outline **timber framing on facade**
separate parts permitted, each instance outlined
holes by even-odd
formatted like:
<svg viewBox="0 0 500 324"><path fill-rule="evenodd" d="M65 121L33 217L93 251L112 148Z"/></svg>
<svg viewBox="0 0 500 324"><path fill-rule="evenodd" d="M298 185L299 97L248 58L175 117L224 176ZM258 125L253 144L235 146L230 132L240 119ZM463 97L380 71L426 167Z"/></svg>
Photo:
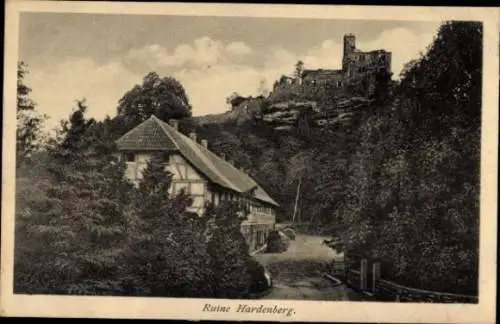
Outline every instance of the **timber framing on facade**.
<svg viewBox="0 0 500 324"><path fill-rule="evenodd" d="M192 197L193 203L189 210L198 214L203 214L206 203L210 202L217 206L223 201L238 201L246 203L249 211L248 219L242 223L242 230L252 251L263 245L269 233L274 227L276 220L276 214L275 210L278 205L269 195L252 177L229 162L209 150L207 141L203 139L198 143L194 132L187 136L178 131L178 120L171 120L167 123L152 115L152 116L122 136L116 142L120 158L125 159L127 166L126 175L134 184L141 180L142 173L152 155L160 152L164 158L166 169L172 173L172 184L170 190L171 195L178 193L183 189Z"/></svg>

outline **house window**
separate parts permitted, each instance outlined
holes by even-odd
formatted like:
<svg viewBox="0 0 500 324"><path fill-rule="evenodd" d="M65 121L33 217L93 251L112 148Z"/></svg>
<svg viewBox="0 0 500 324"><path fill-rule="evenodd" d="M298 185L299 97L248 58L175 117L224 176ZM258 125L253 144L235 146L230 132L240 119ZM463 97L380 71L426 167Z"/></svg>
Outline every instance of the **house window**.
<svg viewBox="0 0 500 324"><path fill-rule="evenodd" d="M135 154L133 153L125 153L125 161L128 162L135 162Z"/></svg>
<svg viewBox="0 0 500 324"><path fill-rule="evenodd" d="M337 87L342 87L342 81L337 81Z"/></svg>
<svg viewBox="0 0 500 324"><path fill-rule="evenodd" d="M162 162L165 163L169 163L170 155L169 153L163 153L161 157L162 158Z"/></svg>

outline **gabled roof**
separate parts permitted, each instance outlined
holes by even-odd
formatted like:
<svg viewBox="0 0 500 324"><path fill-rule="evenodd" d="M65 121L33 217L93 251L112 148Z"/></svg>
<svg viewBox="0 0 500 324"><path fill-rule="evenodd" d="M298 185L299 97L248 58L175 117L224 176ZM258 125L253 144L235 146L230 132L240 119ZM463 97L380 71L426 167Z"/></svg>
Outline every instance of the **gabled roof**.
<svg viewBox="0 0 500 324"><path fill-rule="evenodd" d="M258 183L247 174L243 172L227 161L221 158L201 145L176 130L176 129L152 115L150 118L140 124L117 140L116 143L119 150L173 150L178 151L182 155L211 181L223 187L242 193L255 188L254 197L259 200L277 206L279 205L262 189Z"/></svg>
<svg viewBox="0 0 500 324"><path fill-rule="evenodd" d="M177 146L167 134L166 134L161 125L152 118L149 118L125 134L115 142L119 150L176 150Z"/></svg>

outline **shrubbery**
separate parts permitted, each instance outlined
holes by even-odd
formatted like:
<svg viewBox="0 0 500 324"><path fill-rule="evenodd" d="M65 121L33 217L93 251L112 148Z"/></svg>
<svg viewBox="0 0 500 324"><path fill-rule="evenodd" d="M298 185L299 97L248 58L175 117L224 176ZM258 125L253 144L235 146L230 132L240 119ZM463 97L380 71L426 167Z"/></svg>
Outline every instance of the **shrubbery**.
<svg viewBox="0 0 500 324"><path fill-rule="evenodd" d="M288 248L290 243L290 239L282 232L280 231L274 230L269 233L269 235L267 239L267 245L266 252L269 253L279 253L286 252Z"/></svg>
<svg viewBox="0 0 500 324"><path fill-rule="evenodd" d="M296 237L295 231L291 228L285 228L284 230L283 228L283 233L291 240L295 240L295 235Z"/></svg>

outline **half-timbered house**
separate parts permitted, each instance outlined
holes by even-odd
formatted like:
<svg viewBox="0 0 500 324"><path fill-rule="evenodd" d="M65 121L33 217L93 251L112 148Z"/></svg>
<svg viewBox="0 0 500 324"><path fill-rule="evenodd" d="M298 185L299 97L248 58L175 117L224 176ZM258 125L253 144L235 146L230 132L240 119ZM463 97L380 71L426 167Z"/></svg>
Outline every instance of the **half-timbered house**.
<svg viewBox="0 0 500 324"><path fill-rule="evenodd" d="M202 216L207 202L217 205L224 201L239 201L247 204L249 215L242 225L242 231L252 251L263 245L270 231L274 228L276 217L275 209L278 205L250 175L208 149L208 142L204 139L198 142L195 133L191 133L187 136L179 132L177 120L171 120L167 124L153 115L152 116L122 136L116 142L120 157L125 159L127 167L126 172L126 177L134 183L138 183L141 179L143 171L152 155L159 153L163 156L166 169L172 173L172 184L170 188L170 193L177 194L183 189L192 197L193 203L189 210Z"/></svg>

